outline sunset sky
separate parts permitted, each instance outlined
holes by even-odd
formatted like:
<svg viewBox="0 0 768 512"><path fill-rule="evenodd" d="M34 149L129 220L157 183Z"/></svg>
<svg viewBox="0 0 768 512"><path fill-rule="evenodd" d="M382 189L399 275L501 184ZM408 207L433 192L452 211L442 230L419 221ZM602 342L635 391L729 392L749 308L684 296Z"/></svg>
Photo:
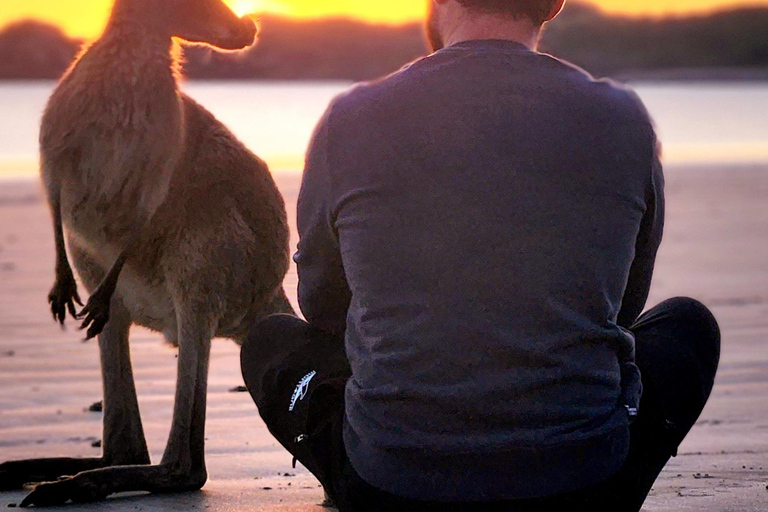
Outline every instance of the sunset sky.
<svg viewBox="0 0 768 512"><path fill-rule="evenodd" d="M427 0L388 0L384 1L346 0L224 0L240 14L251 12L273 12L301 18L342 15L376 22L397 23L422 19L426 9ZM36 18L62 26L69 35L83 37L94 37L101 30L113 0L0 0L0 27L18 19ZM587 0L608 11L636 15L661 15L703 12L741 5L768 5L768 0Z"/></svg>

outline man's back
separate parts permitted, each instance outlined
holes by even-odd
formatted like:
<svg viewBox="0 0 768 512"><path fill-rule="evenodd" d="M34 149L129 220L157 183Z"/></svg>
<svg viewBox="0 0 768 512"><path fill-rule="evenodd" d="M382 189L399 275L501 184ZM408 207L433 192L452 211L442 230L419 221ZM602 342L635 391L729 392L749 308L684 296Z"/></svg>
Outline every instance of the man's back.
<svg viewBox="0 0 768 512"><path fill-rule="evenodd" d="M300 245L298 254L301 308L310 322L328 330L346 330L346 346L354 377L347 384L345 443L355 470L376 487L411 498L478 500L488 496L524 497L558 493L602 480L621 466L628 446L628 406L635 407L640 390L632 335L625 329L642 309L660 236L663 204L653 129L641 104L623 89L593 80L580 71L510 41L468 41L449 47L380 82L359 87L337 100L320 126L310 153L299 208ZM453 474L457 461L472 461L460 476Z"/></svg>

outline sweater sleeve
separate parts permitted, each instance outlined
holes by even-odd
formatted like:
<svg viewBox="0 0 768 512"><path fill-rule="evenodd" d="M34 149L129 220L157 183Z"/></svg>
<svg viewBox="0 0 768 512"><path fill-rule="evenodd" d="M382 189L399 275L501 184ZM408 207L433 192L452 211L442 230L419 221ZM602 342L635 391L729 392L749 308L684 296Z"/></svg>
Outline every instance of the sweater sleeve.
<svg viewBox="0 0 768 512"><path fill-rule="evenodd" d="M294 257L298 272L298 297L301 311L308 322L320 330L335 334L343 333L346 327L346 317L351 295L344 271L338 236L334 224L332 180L329 165L329 127L331 111L330 107L316 129L309 148L297 207L299 240L298 250Z"/></svg>
<svg viewBox="0 0 768 512"><path fill-rule="evenodd" d="M646 210L643 217L635 248L635 256L630 271L627 286L623 297L622 306L618 316L618 325L628 329L637 319L644 309L648 297L657 253L662 239L665 214L664 179L662 165L660 161L660 146L657 142L656 150L653 157L651 175L646 193Z"/></svg>

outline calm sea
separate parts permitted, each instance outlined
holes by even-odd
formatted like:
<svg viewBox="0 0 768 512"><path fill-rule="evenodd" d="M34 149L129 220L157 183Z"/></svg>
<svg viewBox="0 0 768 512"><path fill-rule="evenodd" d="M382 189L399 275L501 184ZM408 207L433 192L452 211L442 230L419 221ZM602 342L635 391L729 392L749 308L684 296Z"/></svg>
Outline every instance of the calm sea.
<svg viewBox="0 0 768 512"><path fill-rule="evenodd" d="M645 102L656 122L664 147L665 160L670 164L719 164L768 163L768 83L755 82L735 83L637 83L632 85ZM187 83L183 89L208 108L254 151L269 162L273 170L300 172L304 153L315 124L332 98L350 86L347 82L199 82ZM46 100L55 84L46 82L0 82L0 176L33 175L37 170L37 135L40 116Z"/></svg>

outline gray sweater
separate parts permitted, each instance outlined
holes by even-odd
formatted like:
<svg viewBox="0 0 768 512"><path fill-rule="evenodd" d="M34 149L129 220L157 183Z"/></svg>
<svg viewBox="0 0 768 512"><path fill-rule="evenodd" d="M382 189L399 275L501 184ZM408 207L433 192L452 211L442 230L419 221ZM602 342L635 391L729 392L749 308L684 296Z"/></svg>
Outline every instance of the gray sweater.
<svg viewBox="0 0 768 512"><path fill-rule="evenodd" d="M353 374L346 388L345 445L354 468L369 484L407 498L446 501L475 501L545 496L595 484L618 470L626 456L629 439L627 406L637 407L641 390L630 326L644 308L663 225L663 182L651 120L636 95L617 85L595 80L575 67L510 41L467 41L442 50L378 82L359 85L335 100L320 123L309 151L298 208L300 241L297 255L300 308L309 322L322 330L344 334Z"/></svg>

